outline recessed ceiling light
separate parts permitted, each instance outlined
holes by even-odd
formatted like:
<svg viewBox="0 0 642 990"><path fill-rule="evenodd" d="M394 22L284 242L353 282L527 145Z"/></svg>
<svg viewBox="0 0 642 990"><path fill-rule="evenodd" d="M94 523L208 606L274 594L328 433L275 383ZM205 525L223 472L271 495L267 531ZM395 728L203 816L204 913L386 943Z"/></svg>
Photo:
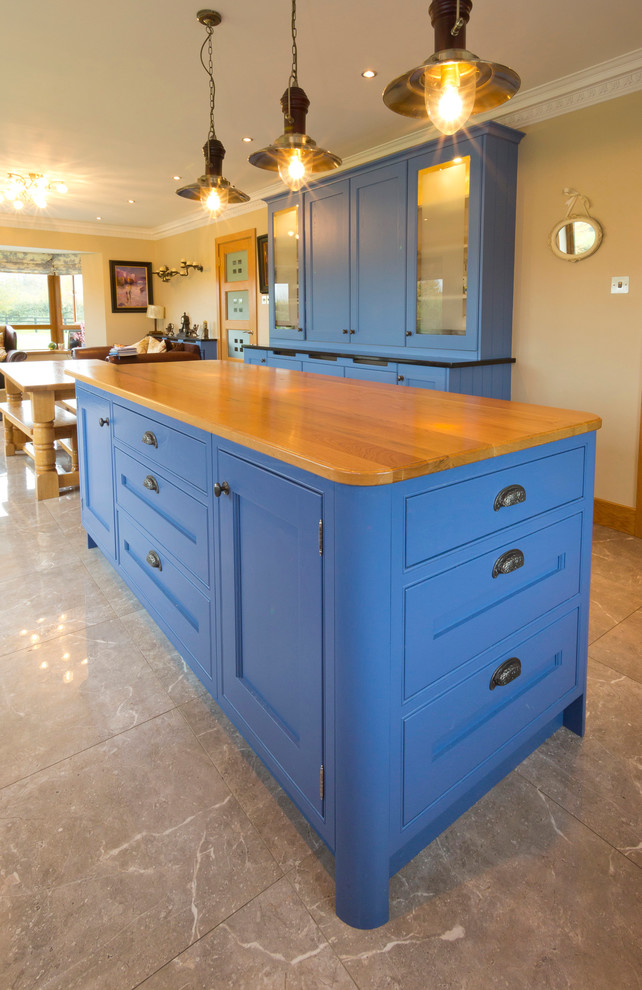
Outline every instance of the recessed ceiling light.
<svg viewBox="0 0 642 990"><path fill-rule="evenodd" d="M374 78L377 74L376 70L370 69L365 69L361 74L363 78L369 79Z"/></svg>
<svg viewBox="0 0 642 990"><path fill-rule="evenodd" d="M98 216L96 218L97 221L101 221L102 219L102 217Z"/></svg>
<svg viewBox="0 0 642 990"><path fill-rule="evenodd" d="M172 177L174 181L180 181L182 177L178 175L177 175L172 176Z"/></svg>
<svg viewBox="0 0 642 990"><path fill-rule="evenodd" d="M242 141L245 143L251 143L253 140L253 138L248 136L244 137L243 136Z"/></svg>
<svg viewBox="0 0 642 990"><path fill-rule="evenodd" d="M128 201L129 204L134 204L136 200L130 199Z"/></svg>

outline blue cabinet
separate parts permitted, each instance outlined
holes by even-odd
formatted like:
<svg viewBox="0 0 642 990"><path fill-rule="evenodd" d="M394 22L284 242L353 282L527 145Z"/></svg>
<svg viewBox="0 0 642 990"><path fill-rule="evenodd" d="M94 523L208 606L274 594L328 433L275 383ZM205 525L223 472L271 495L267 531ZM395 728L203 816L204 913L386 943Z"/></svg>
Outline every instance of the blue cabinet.
<svg viewBox="0 0 642 990"><path fill-rule="evenodd" d="M271 268L271 344L283 339L304 341L313 349L334 346L342 353L407 358L473 361L510 358L511 349L517 147L523 134L495 123L473 126L465 136L454 135L345 172L339 177L321 178L296 199L297 237L296 287L285 275L277 282ZM510 398L510 368L504 368L505 375L467 376L458 381L447 378L445 388ZM274 219L293 209L294 197L290 193L270 201L269 243L272 254L278 245ZM275 298L285 295L298 299L298 319L285 327L274 318Z"/></svg>
<svg viewBox="0 0 642 990"><path fill-rule="evenodd" d="M81 520L90 541L90 545L97 545L111 560L116 557L114 492L112 446L112 400L104 394L78 385L76 389L78 442L80 455Z"/></svg>

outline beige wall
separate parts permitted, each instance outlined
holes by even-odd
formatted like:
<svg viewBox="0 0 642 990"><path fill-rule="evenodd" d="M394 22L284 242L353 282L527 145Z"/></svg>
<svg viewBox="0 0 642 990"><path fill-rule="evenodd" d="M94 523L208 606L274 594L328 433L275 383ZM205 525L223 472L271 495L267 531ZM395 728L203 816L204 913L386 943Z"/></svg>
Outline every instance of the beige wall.
<svg viewBox="0 0 642 990"><path fill-rule="evenodd" d="M634 507L642 372L642 252L636 244L642 230L642 196L639 189L642 172L642 136L638 125L642 115L642 92L568 114L527 128L519 152L513 353L517 360L513 373L513 399L595 412L604 420L597 437L596 495L602 499ZM571 186L589 197L591 212L604 227L604 240L596 255L574 264L557 259L548 247L548 233L566 210L562 188ZM611 276L629 275L629 295L610 294Z"/></svg>
<svg viewBox="0 0 642 990"><path fill-rule="evenodd" d="M138 261L151 261L154 242L132 238L99 236L0 226L0 242L4 247L25 250L32 248L57 249L84 252L82 264L86 332L87 344L128 343L137 340L148 332L150 322L144 314L112 313L109 280L109 260Z"/></svg>
<svg viewBox="0 0 642 990"><path fill-rule="evenodd" d="M156 303L166 308L166 319L158 325L161 330L169 321L178 327L183 312L187 312L191 322L201 325L207 319L210 337L218 336L217 297L215 239L246 230L256 229L257 236L267 233L267 208L263 206L256 210L228 220L223 220L157 241L153 247L154 269L164 264L171 268L178 267L182 258L203 265L203 273L192 271L186 278L176 277L164 284L156 277L154 289ZM257 305L258 339L255 343L269 343L268 306L261 303L261 297L257 290Z"/></svg>

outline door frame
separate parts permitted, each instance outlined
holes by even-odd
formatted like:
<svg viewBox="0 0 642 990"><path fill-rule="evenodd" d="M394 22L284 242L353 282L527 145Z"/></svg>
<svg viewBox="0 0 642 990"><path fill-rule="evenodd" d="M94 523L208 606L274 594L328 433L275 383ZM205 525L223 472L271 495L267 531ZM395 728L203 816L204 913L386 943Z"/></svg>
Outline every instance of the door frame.
<svg viewBox="0 0 642 990"><path fill-rule="evenodd" d="M258 284L257 279L257 259L256 228L253 228L215 238L215 259L217 278L217 294L218 338L218 357L222 360L238 360L228 357L227 336L224 330L224 297L223 286L224 260L226 252L225 247L234 242L246 239L251 242L248 249L249 321L253 325L254 340L251 342L258 345L257 303Z"/></svg>

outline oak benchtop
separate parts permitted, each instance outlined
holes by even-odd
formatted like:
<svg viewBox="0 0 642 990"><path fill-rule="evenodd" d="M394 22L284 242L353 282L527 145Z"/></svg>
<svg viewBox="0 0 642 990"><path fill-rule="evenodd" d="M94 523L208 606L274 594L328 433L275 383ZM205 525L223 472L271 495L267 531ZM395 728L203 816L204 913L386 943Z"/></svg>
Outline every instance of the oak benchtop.
<svg viewBox="0 0 642 990"><path fill-rule="evenodd" d="M374 486L405 480L595 430L601 426L600 418L590 413L392 385L220 361L114 365L96 361L67 362L65 370L77 380L331 480L350 485Z"/></svg>

